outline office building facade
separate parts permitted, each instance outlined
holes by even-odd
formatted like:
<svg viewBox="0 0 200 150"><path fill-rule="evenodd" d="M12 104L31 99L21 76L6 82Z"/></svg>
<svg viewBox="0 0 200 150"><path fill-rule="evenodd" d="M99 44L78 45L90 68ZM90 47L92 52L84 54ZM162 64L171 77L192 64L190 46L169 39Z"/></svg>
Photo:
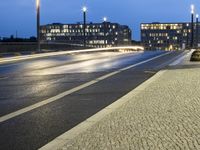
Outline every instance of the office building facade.
<svg viewBox="0 0 200 150"><path fill-rule="evenodd" d="M85 37L86 42L86 46L91 47L107 47L111 46L128 45L131 43L131 38L132 34L130 29L129 27L125 25L121 25L117 23L104 22L102 23L92 23L86 24L85 31L86 32L84 37L84 35L84 24L79 23L75 24L64 24L56 23L52 24L44 25L40 27L41 39L42 42L59 42L71 44L76 44L83 45L84 43L84 39Z"/></svg>
<svg viewBox="0 0 200 150"><path fill-rule="evenodd" d="M140 29L141 27L141 41L146 50L177 50L186 49L191 47L192 34L191 33L192 27L191 23L142 23ZM194 36L193 47L197 47L200 40L199 41L200 36L198 31L200 31L199 26L199 25L195 23L193 29L194 27Z"/></svg>

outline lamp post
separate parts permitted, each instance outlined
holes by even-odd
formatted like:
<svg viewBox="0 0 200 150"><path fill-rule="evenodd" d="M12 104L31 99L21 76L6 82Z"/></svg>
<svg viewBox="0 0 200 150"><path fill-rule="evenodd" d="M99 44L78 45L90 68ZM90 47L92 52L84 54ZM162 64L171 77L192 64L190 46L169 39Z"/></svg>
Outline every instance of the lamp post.
<svg viewBox="0 0 200 150"><path fill-rule="evenodd" d="M36 0L36 4L37 14L37 46L39 52L40 50L40 0Z"/></svg>
<svg viewBox="0 0 200 150"><path fill-rule="evenodd" d="M104 30L104 45L106 48L107 44L106 33L106 27L107 17L105 17L103 18Z"/></svg>
<svg viewBox="0 0 200 150"><path fill-rule="evenodd" d="M170 51L170 37L168 35L167 40L168 51L169 49Z"/></svg>
<svg viewBox="0 0 200 150"><path fill-rule="evenodd" d="M83 13L83 21L84 25L83 23L83 28L84 42L84 49L86 46L86 17L87 7L84 6L82 9Z"/></svg>
<svg viewBox="0 0 200 150"><path fill-rule="evenodd" d="M187 26L187 36L186 47L189 48L189 23L185 26Z"/></svg>
<svg viewBox="0 0 200 150"><path fill-rule="evenodd" d="M199 36L198 38L199 30L199 16L200 15L196 14L196 46L198 49L198 45L199 39L198 41Z"/></svg>
<svg viewBox="0 0 200 150"><path fill-rule="evenodd" d="M191 39L190 48L193 48L194 44L194 5L191 5Z"/></svg>

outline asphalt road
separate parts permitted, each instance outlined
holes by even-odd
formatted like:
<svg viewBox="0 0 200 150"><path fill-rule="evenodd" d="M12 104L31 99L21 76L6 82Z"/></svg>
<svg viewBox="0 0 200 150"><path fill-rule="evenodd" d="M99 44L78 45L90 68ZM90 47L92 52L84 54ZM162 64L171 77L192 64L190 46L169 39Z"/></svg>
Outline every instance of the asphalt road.
<svg viewBox="0 0 200 150"><path fill-rule="evenodd" d="M93 53L58 56L29 60L13 63L0 65L0 119L16 111L29 107L32 109L24 113L20 111L21 114L10 118L4 121L0 122L0 150L34 150L43 146L58 136L74 127L89 117L93 115L115 101L126 94L130 91L155 74L156 72L165 67L179 56L182 52L174 52L137 66L123 71L122 70L111 76L100 80L99 78L123 68L130 66L149 59L167 53L165 52L158 51L154 52L147 52L127 53L115 52ZM93 81L90 86L83 87L78 90L73 91L65 96L59 98L55 101L41 106L35 109L31 108L35 104L53 97L59 94L76 88L91 81Z"/></svg>

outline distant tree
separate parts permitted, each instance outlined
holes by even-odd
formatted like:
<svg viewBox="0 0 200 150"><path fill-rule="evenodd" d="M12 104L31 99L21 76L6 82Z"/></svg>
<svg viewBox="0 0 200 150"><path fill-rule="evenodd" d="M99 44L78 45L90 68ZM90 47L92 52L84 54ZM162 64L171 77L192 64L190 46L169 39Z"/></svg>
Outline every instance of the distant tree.
<svg viewBox="0 0 200 150"><path fill-rule="evenodd" d="M5 42L36 42L37 38L36 40L36 37L32 36L29 38L21 38L17 37L19 38L14 38L14 36L12 35L8 38L9 37L4 37L2 38L4 39L0 38L0 41Z"/></svg>
<svg viewBox="0 0 200 150"><path fill-rule="evenodd" d="M38 39L36 37L32 36L28 39L32 42L34 42Z"/></svg>
<svg viewBox="0 0 200 150"><path fill-rule="evenodd" d="M10 38L12 41L14 39L14 35L11 35Z"/></svg>

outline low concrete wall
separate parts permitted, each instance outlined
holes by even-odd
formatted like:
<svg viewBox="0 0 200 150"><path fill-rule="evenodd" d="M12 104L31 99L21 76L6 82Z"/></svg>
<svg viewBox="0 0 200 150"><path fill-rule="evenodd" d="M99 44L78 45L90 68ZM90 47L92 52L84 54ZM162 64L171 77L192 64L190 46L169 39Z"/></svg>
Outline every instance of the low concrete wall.
<svg viewBox="0 0 200 150"><path fill-rule="evenodd" d="M0 53L4 53L17 52L27 52L36 51L37 49L37 43L35 42L2 42L4 43L0 43ZM68 50L79 49L83 49L83 47L79 46L73 46L66 44L63 43L59 44L54 44L44 43L46 44L41 44L41 49L52 50Z"/></svg>

